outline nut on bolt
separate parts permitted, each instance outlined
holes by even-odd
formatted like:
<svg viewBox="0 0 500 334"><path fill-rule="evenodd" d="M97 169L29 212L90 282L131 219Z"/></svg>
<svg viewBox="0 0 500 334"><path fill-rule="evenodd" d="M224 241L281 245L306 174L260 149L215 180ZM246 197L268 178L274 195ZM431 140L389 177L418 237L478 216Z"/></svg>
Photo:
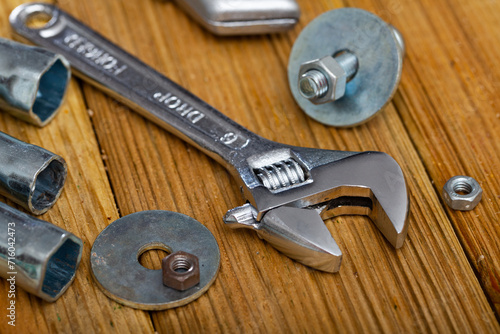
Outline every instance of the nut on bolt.
<svg viewBox="0 0 500 334"><path fill-rule="evenodd" d="M199 262L196 256L182 251L178 251L169 255L162 260L163 280L163 284L168 287L181 291L186 290L198 284L200 280Z"/></svg>
<svg viewBox="0 0 500 334"><path fill-rule="evenodd" d="M288 76L290 88L294 97L301 109L315 120L328 125L340 127L349 127L358 125L370 119L387 105L393 96L400 81L405 50L404 41L400 32L377 16L369 12L356 8L341 8L324 13L307 25L295 42L290 55L288 67Z"/></svg>
<svg viewBox="0 0 500 334"><path fill-rule="evenodd" d="M299 71L299 92L306 98L315 104L321 104L333 101L338 99L344 95L349 75L334 57L330 56L328 56L314 60L301 64Z"/></svg>
<svg viewBox="0 0 500 334"><path fill-rule="evenodd" d="M446 202L451 209L462 211L468 211L474 209L480 201L482 196L482 189L479 184L474 178L466 176L454 176L448 180L443 188L443 195Z"/></svg>

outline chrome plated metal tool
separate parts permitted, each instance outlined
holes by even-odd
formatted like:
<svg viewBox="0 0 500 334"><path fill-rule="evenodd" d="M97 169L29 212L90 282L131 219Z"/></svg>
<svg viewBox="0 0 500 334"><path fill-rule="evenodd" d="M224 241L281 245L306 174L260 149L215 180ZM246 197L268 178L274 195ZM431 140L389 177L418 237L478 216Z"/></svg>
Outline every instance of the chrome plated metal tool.
<svg viewBox="0 0 500 334"><path fill-rule="evenodd" d="M82 256L83 244L81 240L73 234L45 221L39 220L13 208L4 203L0 202L0 227L3 232L0 235L0 276L8 280L9 284L23 288L28 292L50 302L57 300L67 289L73 281Z"/></svg>
<svg viewBox="0 0 500 334"><path fill-rule="evenodd" d="M224 220L229 226L255 228L259 235L288 256L316 269L332 272L340 270L341 252L322 220L338 215L349 214L368 215L390 243L397 248L402 246L407 232L409 203L407 189L401 168L393 158L383 152L343 152L290 146L266 140L237 124L192 94L121 49L66 13L51 5L36 3L20 5L10 15L11 24L17 34L35 43L64 55L79 75L90 83L99 87L130 106L145 117L189 142L225 166L239 183L241 191L248 204L229 211ZM53 17L44 28L31 30L25 23L27 18L37 13L45 13Z"/></svg>
<svg viewBox="0 0 500 334"><path fill-rule="evenodd" d="M0 38L0 109L7 111L16 117L32 124L42 127L49 123L57 114L62 103L70 77L69 63L61 56L43 49Z"/></svg>
<svg viewBox="0 0 500 334"><path fill-rule="evenodd" d="M290 29L298 22L300 15L300 9L295 0L175 0L177 4L187 12L192 17L208 30L218 35L237 35L260 34L273 33L285 31Z"/></svg>
<svg viewBox="0 0 500 334"><path fill-rule="evenodd" d="M44 213L52 207L60 196L67 177L67 164L63 158L40 147L23 142L0 131L0 194L22 206L27 210L36 215L40 215Z"/></svg>

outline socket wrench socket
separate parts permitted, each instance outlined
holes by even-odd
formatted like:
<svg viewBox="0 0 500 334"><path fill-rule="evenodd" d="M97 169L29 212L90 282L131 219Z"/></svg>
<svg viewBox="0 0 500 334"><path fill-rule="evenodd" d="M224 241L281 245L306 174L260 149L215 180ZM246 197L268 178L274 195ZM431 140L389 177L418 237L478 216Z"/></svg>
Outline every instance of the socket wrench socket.
<svg viewBox="0 0 500 334"><path fill-rule="evenodd" d="M0 249L0 276L8 280L10 285L14 284L48 302L52 302L58 299L67 289L72 282L81 259L83 246L82 241L74 235L50 223L38 219L21 212L1 202L0 203Z"/></svg>
<svg viewBox="0 0 500 334"><path fill-rule="evenodd" d="M6 110L14 116L32 124L43 127L52 120L60 109L70 78L70 70L68 61L62 56L41 48L29 46L5 39L0 38L0 109Z"/></svg>
<svg viewBox="0 0 500 334"><path fill-rule="evenodd" d="M36 215L42 214L52 207L61 194L67 175L67 165L63 158L40 147L22 142L4 133L0 132L0 194L10 199Z"/></svg>

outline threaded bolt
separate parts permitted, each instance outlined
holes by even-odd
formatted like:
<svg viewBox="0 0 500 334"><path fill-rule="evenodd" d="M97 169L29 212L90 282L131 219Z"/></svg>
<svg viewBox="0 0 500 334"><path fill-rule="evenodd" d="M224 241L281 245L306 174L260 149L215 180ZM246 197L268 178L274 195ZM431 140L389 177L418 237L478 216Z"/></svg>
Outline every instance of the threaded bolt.
<svg viewBox="0 0 500 334"><path fill-rule="evenodd" d="M358 63L358 59L355 54L352 53L348 51L343 51L333 57L344 70L346 72L347 82L351 81L352 79L355 75L357 73L359 64Z"/></svg>
<svg viewBox="0 0 500 334"><path fill-rule="evenodd" d="M325 75L321 72L317 70L310 70L302 75L299 81L299 90L302 96L310 100L319 98L323 96L327 92L328 88L328 81Z"/></svg>
<svg viewBox="0 0 500 334"><path fill-rule="evenodd" d="M324 96L328 91L330 83L326 75L318 69L311 69L303 74L299 79L299 91L302 96L312 102ZM345 72L345 83L349 82L355 75L358 69L358 58L352 53L347 51L343 51L332 57ZM333 100L339 100L343 95L336 95Z"/></svg>

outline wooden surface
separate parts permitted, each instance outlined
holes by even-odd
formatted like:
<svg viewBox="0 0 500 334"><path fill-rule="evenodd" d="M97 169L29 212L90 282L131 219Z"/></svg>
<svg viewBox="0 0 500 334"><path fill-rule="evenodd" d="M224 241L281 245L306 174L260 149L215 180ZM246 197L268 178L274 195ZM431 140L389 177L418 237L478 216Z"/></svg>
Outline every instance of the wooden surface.
<svg viewBox="0 0 500 334"><path fill-rule="evenodd" d="M171 2L148 0L59 0L58 5L246 127L267 138L292 145L354 151L375 150L387 152L401 164L407 180L411 202L410 227L404 246L396 252L366 217L341 217L325 222L345 255L339 274L329 274L311 270L282 255L250 231L235 231L225 228L221 218L228 209L243 204L235 182L222 167L202 153L144 119L92 87L73 79L61 114L44 129L35 128L0 112L0 131L61 154L69 164L69 178L61 198L43 218L76 234L85 242L83 260L72 287L55 303L49 304L18 290L17 327L12 331L5 318L7 282L0 280L0 333L88 333L272 332L327 333L331 332L448 333L500 333L498 319L500 312L500 65L500 1L489 0L419 1L387 0L335 1L331 0L299 1L302 11L300 23L290 32L272 36L219 38L203 30ZM355 6L374 12L398 28L406 39L406 55L401 83L392 103L371 122L352 129L335 129L312 121L298 108L289 92L286 69L291 46L304 26L322 12L345 6ZM210 229L218 241L222 255L220 272L214 285L200 299L184 307L160 312L144 312L121 306L105 297L92 280L89 261L90 247L102 228L118 218L134 212L152 209L173 210L192 216ZM481 203L471 212L457 212L446 207L440 192L447 179L458 174L470 175L479 181L484 191ZM23 1L3 0L0 4L0 37L11 37L7 17L11 10ZM157 266L160 258L154 254L144 261Z"/></svg>

